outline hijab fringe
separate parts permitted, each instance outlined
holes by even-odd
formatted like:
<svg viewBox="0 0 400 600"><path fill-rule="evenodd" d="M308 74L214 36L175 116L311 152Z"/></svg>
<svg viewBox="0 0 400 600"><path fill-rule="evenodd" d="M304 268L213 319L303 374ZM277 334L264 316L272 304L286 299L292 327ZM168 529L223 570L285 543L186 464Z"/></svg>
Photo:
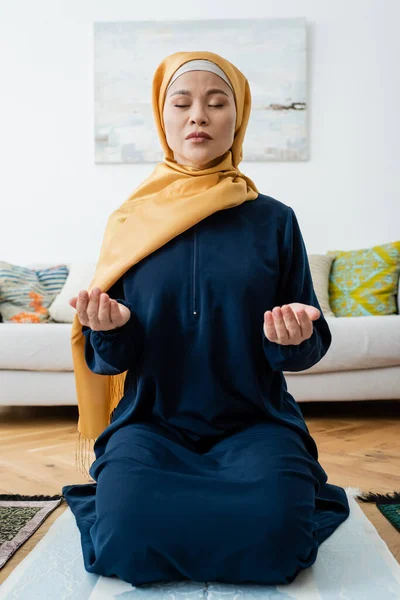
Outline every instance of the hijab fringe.
<svg viewBox="0 0 400 600"><path fill-rule="evenodd" d="M92 479L89 473L89 469L92 462L93 453L93 449L95 440L86 438L79 432L78 432L76 444L75 455L75 464L78 471L82 475L86 478L92 480Z"/></svg>
<svg viewBox="0 0 400 600"><path fill-rule="evenodd" d="M95 439L85 438L78 430L78 437L76 442L75 459L75 464L78 471L85 477L92 480L88 470L95 458L94 451L94 447ZM109 415L108 424L110 424L115 410L124 395L125 381L127 375L127 371L124 373L112 376L108 376L109 380L109 395L110 399L109 408Z"/></svg>

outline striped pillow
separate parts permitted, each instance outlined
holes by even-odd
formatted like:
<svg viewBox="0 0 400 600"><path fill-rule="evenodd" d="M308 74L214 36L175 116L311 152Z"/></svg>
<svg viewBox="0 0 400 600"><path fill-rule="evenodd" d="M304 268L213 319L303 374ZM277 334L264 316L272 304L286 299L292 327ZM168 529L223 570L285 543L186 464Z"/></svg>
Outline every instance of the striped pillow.
<svg viewBox="0 0 400 600"><path fill-rule="evenodd" d="M49 307L64 285L68 275L68 269L66 265L59 265L49 268L37 270L11 264L0 260L0 312L4 322L21 323L40 323L50 321Z"/></svg>

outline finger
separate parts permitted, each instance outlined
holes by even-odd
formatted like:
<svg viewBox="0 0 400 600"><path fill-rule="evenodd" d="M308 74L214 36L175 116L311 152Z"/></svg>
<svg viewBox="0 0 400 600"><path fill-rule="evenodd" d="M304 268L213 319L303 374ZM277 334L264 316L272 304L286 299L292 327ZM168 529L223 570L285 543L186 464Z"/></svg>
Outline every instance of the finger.
<svg viewBox="0 0 400 600"><path fill-rule="evenodd" d="M267 311L264 315L264 322L265 326L264 328L264 332L267 338L271 341L276 342L278 338L277 333L275 327L274 319L271 311Z"/></svg>
<svg viewBox="0 0 400 600"><path fill-rule="evenodd" d="M102 329L109 328L111 324L110 307L110 299L107 293L102 293L99 298L99 306L98 315L99 325Z"/></svg>
<svg viewBox="0 0 400 600"><path fill-rule="evenodd" d="M77 297L74 297L69 300L70 307L71 305L74 308L76 308L77 301Z"/></svg>
<svg viewBox="0 0 400 600"><path fill-rule="evenodd" d="M312 305L306 305L308 304L294 302L290 304L291 308L297 313L299 309L304 309L307 313L312 321L319 319L321 315L321 311L316 307Z"/></svg>
<svg viewBox="0 0 400 600"><path fill-rule="evenodd" d="M310 308L309 306L309 311L307 313L311 321L317 320L319 319L321 315L321 311L317 308L312 306Z"/></svg>
<svg viewBox="0 0 400 600"><path fill-rule="evenodd" d="M284 344L288 343L289 339L289 333L287 330L283 317L282 312L280 307L275 307L272 312L274 318L275 326L276 331L278 336L278 342Z"/></svg>
<svg viewBox="0 0 400 600"><path fill-rule="evenodd" d="M78 294L77 300L76 307L77 312L80 323L87 326L89 325L89 321L87 313L87 307L89 299L88 291L82 289Z"/></svg>
<svg viewBox="0 0 400 600"><path fill-rule="evenodd" d="M296 313L293 310L289 305L283 305L281 311L282 309L283 318L285 322L287 329L289 333L289 340L296 340L300 337L301 339L302 334L302 330L301 325L296 317Z"/></svg>
<svg viewBox="0 0 400 600"><path fill-rule="evenodd" d="M87 313L91 329L92 328L99 329L99 321L98 317L99 307L99 299L101 292L99 288L94 288L91 292L89 301L87 309Z"/></svg>
<svg viewBox="0 0 400 600"><path fill-rule="evenodd" d="M304 340L310 338L313 332L313 322L310 317L304 309L299 309L299 311L297 311L297 316L299 320L300 325L302 334L302 337Z"/></svg>
<svg viewBox="0 0 400 600"><path fill-rule="evenodd" d="M115 299L112 299L110 305L110 315L112 326L113 324L117 328L120 324L121 314L118 303Z"/></svg>

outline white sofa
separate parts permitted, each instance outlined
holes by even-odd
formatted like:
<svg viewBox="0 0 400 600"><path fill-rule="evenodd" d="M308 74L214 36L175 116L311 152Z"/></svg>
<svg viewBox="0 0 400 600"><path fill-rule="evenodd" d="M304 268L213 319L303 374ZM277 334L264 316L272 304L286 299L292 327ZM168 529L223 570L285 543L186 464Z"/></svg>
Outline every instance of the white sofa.
<svg viewBox="0 0 400 600"><path fill-rule="evenodd" d="M328 352L319 363L307 370L299 372L285 372L288 389L298 401L328 401L400 399L400 314L386 316L326 317L332 333L332 343ZM70 340L72 323L51 322L43 324L22 324L0 323L0 406L49 405L77 405ZM53 265L44 263L26 265L32 269L46 268ZM91 278L79 289L85 289L90 284ZM400 282L399 278L398 309L400 304Z"/></svg>

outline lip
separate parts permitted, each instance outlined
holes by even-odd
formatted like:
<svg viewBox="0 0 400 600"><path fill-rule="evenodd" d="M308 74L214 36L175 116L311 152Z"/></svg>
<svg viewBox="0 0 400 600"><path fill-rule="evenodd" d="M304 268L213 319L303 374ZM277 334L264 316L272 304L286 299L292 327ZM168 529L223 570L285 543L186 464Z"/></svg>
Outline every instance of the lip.
<svg viewBox="0 0 400 600"><path fill-rule="evenodd" d="M185 138L188 139L212 139L207 133L203 132L192 132Z"/></svg>

